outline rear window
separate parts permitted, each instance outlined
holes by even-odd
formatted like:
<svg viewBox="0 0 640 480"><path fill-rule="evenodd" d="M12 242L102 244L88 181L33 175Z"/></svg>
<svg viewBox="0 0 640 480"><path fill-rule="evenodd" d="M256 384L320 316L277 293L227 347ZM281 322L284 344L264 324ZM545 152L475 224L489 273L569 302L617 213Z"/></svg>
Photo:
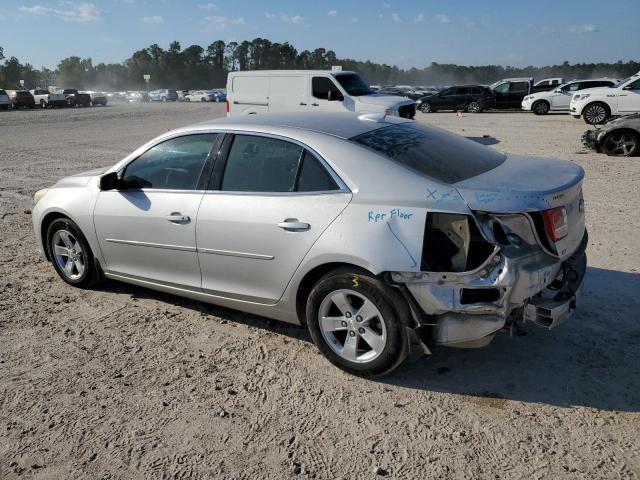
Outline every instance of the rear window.
<svg viewBox="0 0 640 480"><path fill-rule="evenodd" d="M370 148L407 167L419 173L436 180L447 183L456 183L492 170L504 162L506 158L504 154L470 140L443 130L412 122L399 125L394 125L377 129L352 138L351 140Z"/></svg>

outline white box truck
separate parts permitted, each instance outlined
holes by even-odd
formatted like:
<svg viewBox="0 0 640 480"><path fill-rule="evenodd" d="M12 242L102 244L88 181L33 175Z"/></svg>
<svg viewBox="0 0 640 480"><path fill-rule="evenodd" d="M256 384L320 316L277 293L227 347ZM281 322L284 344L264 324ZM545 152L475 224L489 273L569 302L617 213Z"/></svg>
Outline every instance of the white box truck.
<svg viewBox="0 0 640 480"><path fill-rule="evenodd" d="M276 112L326 111L335 112L378 113L409 118L415 117L415 102L409 98L374 92L357 73L348 71L335 71L283 70L281 71L245 71L229 73L227 81L227 116Z"/></svg>

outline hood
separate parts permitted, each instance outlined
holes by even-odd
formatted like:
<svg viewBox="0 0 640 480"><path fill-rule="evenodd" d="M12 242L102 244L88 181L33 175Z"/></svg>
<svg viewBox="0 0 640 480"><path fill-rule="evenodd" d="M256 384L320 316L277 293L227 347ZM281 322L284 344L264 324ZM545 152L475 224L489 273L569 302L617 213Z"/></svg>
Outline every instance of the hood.
<svg viewBox="0 0 640 480"><path fill-rule="evenodd" d="M414 103L414 101L408 98L394 95L390 95L382 93L372 93L374 94L364 95L357 97L360 102L364 104L368 104L375 105L383 107L389 107L399 105L409 105Z"/></svg>
<svg viewBox="0 0 640 480"><path fill-rule="evenodd" d="M581 167L571 162L527 156L509 155L503 163L494 169L453 185L472 210L496 213L511 213L544 210L563 205L580 190L584 172Z"/></svg>
<svg viewBox="0 0 640 480"><path fill-rule="evenodd" d="M620 126L624 126L633 128L640 129L640 112L632 114L614 118L599 127L597 130L608 131L615 128L619 128Z"/></svg>
<svg viewBox="0 0 640 480"><path fill-rule="evenodd" d="M108 167L103 167L105 168L96 169L89 171L62 178L53 186L56 188L83 187L87 185L92 178L96 177L101 175L108 170Z"/></svg>

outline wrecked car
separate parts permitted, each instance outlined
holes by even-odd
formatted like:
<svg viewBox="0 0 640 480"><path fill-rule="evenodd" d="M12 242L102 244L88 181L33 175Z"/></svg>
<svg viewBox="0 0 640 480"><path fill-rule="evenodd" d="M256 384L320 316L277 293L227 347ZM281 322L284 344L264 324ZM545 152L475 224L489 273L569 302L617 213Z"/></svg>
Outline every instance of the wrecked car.
<svg viewBox="0 0 640 480"><path fill-rule="evenodd" d="M487 346L497 332L522 328L527 322L552 329L573 313L586 268L586 233L582 190L583 170L571 162L507 155L451 133L391 115L343 113L289 113L219 119L171 131L147 143L110 168L70 176L34 195L33 222L38 247L66 283L87 289L106 277L307 327L318 349L335 365L357 375L379 375L390 372L410 356L428 354L435 345L469 348Z"/></svg>
<svg viewBox="0 0 640 480"><path fill-rule="evenodd" d="M605 153L609 156L615 156L628 157L637 155L640 151L640 113L636 113L631 115L615 118L596 128L585 131L582 137L582 142L585 147L601 152Z"/></svg>

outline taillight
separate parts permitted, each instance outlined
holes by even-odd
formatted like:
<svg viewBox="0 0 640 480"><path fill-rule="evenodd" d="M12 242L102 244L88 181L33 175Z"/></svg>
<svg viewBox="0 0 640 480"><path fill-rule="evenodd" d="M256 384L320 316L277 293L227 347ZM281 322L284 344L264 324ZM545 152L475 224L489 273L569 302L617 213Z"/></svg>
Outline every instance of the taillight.
<svg viewBox="0 0 640 480"><path fill-rule="evenodd" d="M228 115L229 111L229 102L230 101L226 100L226 112Z"/></svg>
<svg viewBox="0 0 640 480"><path fill-rule="evenodd" d="M552 241L556 242L564 237L568 234L569 228L566 210L565 207L557 207L542 212L547 233Z"/></svg>

